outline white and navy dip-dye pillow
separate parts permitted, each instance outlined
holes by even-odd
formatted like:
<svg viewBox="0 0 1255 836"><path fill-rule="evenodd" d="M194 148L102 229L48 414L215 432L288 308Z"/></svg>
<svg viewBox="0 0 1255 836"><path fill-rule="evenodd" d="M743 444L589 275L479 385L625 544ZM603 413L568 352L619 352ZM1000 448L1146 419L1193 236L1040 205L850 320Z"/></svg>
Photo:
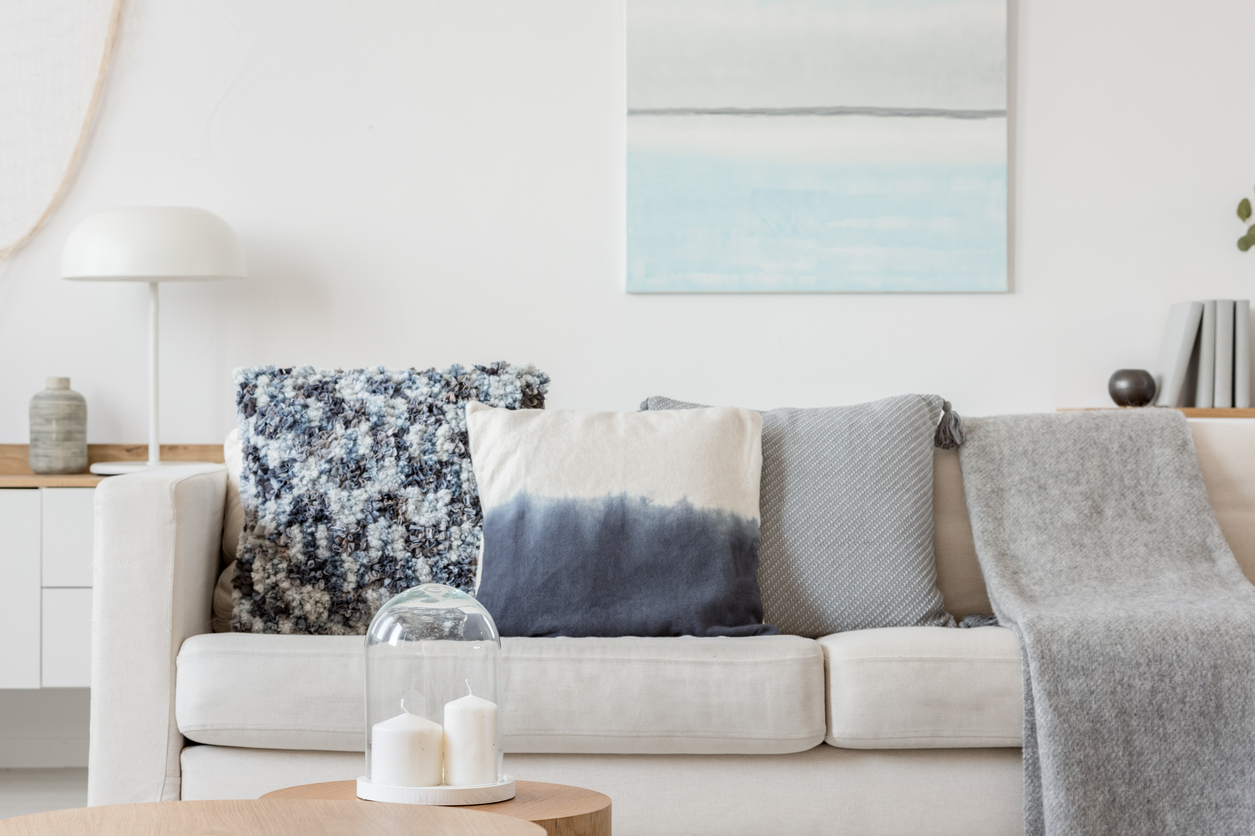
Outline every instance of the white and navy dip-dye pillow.
<svg viewBox="0 0 1255 836"><path fill-rule="evenodd" d="M233 592L231 629L242 632L314 634L364 634L376 610L397 592L432 581L472 592L478 571L482 516L467 443L465 404L478 401L511 410L542 409L549 378L532 366L497 365L394 371L381 368L337 371L266 366L235 372L242 465L239 494L246 519L239 543Z"/></svg>
<svg viewBox="0 0 1255 836"><path fill-rule="evenodd" d="M469 403L467 417L472 456L484 511L484 544L482 574L477 596L505 636L744 636L776 632L764 623L757 579L761 458L761 418L754 411L730 408L636 413L559 411L512 411Z"/></svg>

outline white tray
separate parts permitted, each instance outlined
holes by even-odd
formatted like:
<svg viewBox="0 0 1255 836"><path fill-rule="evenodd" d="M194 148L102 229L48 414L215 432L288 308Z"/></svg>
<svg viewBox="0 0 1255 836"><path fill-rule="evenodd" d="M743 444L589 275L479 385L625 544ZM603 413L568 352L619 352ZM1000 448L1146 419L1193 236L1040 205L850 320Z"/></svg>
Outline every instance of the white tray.
<svg viewBox="0 0 1255 836"><path fill-rule="evenodd" d="M515 779L507 774L502 781L489 784L454 786L405 787L372 783L366 775L357 779L357 796L363 800L422 805L459 806L489 804L508 800L515 797Z"/></svg>

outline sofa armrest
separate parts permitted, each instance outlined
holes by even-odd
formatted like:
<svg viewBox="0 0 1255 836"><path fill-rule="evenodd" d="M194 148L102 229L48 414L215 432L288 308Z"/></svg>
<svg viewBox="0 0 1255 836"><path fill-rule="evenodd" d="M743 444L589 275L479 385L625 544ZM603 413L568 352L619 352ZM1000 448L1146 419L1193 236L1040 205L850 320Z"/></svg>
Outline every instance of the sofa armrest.
<svg viewBox="0 0 1255 836"><path fill-rule="evenodd" d="M184 743L175 723L175 660L182 642L189 636L209 631L213 589L218 571L226 480L225 468L218 466L168 466L104 480L96 489L93 580L91 703L88 804L94 805L173 800L180 798L180 753Z"/></svg>

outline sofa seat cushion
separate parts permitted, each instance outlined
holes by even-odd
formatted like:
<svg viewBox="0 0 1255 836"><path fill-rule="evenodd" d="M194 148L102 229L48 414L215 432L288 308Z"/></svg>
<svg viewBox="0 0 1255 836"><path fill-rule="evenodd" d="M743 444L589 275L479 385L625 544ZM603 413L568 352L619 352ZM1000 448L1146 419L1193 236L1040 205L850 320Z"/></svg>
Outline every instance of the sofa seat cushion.
<svg viewBox="0 0 1255 836"><path fill-rule="evenodd" d="M818 640L825 652L828 683L828 743L838 747L862 749L996 747L1021 746L1022 740L1023 699L1019 647L1013 632L1001 627L962 629L931 627L899 627L832 634Z"/></svg>
<svg viewBox="0 0 1255 836"><path fill-rule="evenodd" d="M656 754L780 754L807 750L824 740L824 653L818 643L794 635L742 638L508 638L503 640L503 715L505 752L529 753ZM271 635L226 633L197 635L184 642L177 659L176 716L181 734L198 743L255 748L354 751L364 750L363 646L361 637Z"/></svg>

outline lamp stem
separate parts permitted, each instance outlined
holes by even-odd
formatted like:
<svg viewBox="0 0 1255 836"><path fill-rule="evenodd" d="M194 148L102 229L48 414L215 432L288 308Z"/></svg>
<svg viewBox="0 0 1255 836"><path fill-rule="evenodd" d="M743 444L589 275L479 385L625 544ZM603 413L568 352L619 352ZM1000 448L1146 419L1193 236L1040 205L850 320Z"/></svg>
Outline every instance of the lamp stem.
<svg viewBox="0 0 1255 836"><path fill-rule="evenodd" d="M160 464L159 427L158 341L159 333L159 282L149 282L149 432L148 449L148 464L151 466Z"/></svg>

